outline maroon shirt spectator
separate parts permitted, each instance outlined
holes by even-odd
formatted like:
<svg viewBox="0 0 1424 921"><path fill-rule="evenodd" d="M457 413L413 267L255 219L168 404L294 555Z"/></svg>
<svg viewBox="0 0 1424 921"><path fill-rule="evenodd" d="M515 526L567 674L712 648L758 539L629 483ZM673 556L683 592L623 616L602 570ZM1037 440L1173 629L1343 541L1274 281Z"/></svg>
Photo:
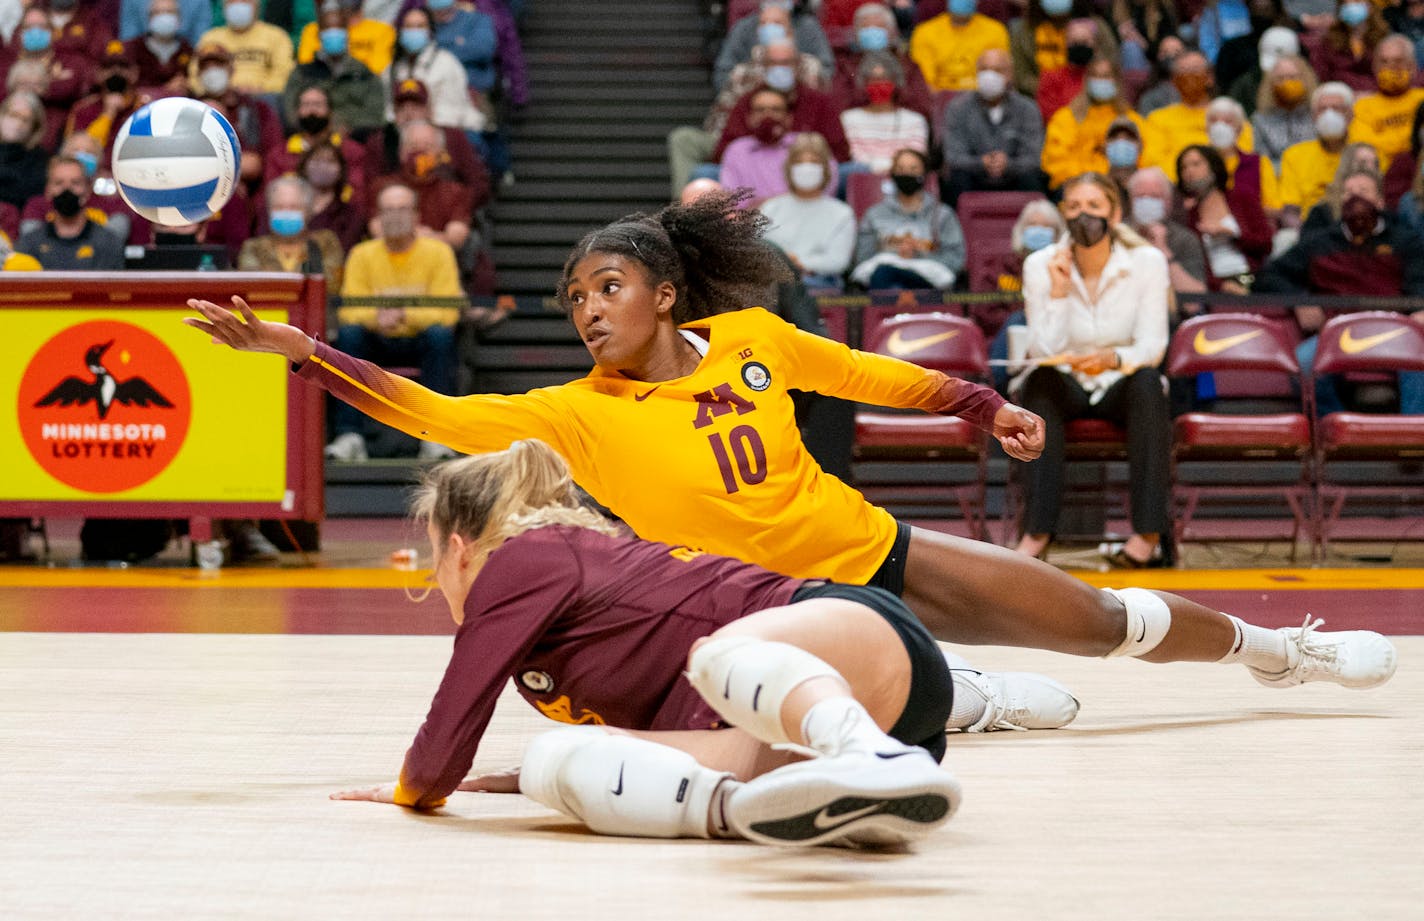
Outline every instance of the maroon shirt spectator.
<svg viewBox="0 0 1424 921"><path fill-rule="evenodd" d="M904 53L895 56L904 73L904 85L897 90L897 100L901 106L918 112L928 120L933 122L934 97L926 82L918 65ZM836 55L836 69L829 92L833 102L840 111L865 105L868 100L863 90L856 88L857 69L863 55Z"/></svg>
<svg viewBox="0 0 1424 921"><path fill-rule="evenodd" d="M194 49L181 34L174 37L178 48L167 61L160 59L148 45L146 37L142 36L131 39L124 44L128 55L138 67L138 86L144 88L166 88L170 93L181 94L185 92L189 68Z"/></svg>
<svg viewBox="0 0 1424 921"><path fill-rule="evenodd" d="M414 121L431 121L427 88L419 80L402 80L393 91L394 121L368 136L365 145L365 162L368 175L379 176L393 174L400 169L399 142L400 128ZM447 155L456 178L470 188L475 207L479 207L490 200L492 192L489 170L463 130L455 127L442 127Z"/></svg>
<svg viewBox="0 0 1424 921"><path fill-rule="evenodd" d="M312 186L314 195L309 228L315 230L328 229L335 233L347 253L366 236L367 215L365 202L346 181L346 165L338 147L322 146L309 151L299 165L297 172ZM264 232L266 232L265 213L262 217Z"/></svg>
<svg viewBox="0 0 1424 921"><path fill-rule="evenodd" d="M1351 45L1351 30L1338 20L1309 49L1309 61L1321 84L1332 81L1344 82L1357 93L1374 92L1378 89L1373 68L1374 52L1380 40L1390 32L1380 12L1371 4L1369 17L1361 27L1362 50L1357 58Z"/></svg>
<svg viewBox="0 0 1424 921"><path fill-rule="evenodd" d="M791 132L819 132L827 141L837 162L850 162L851 154L839 117L840 112L830 95L797 85L787 96L791 107ZM720 162L727 145L735 139L753 134L748 119L751 98L758 90L753 90L740 98L729 114L727 122L714 150L713 160Z"/></svg>
<svg viewBox="0 0 1424 921"><path fill-rule="evenodd" d="M368 215L376 212L374 205L381 191L390 184L408 185L416 194L420 225L439 234L453 221L469 224L474 210L470 191L459 182L445 164L424 175L416 175L404 167L399 173L382 177L376 181L367 202Z"/></svg>

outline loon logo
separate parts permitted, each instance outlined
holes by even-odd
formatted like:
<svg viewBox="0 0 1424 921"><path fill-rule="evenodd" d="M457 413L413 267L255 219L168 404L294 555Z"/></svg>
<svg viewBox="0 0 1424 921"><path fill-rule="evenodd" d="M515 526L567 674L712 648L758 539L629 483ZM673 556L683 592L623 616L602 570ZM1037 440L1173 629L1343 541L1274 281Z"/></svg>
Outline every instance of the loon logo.
<svg viewBox="0 0 1424 921"><path fill-rule="evenodd" d="M143 485L168 467L183 445L191 419L191 398L187 375L171 349L149 331L130 323L104 320L81 323L61 331L35 351L22 375L17 403L19 429L31 455L42 469L59 481L84 492L113 493Z"/></svg>

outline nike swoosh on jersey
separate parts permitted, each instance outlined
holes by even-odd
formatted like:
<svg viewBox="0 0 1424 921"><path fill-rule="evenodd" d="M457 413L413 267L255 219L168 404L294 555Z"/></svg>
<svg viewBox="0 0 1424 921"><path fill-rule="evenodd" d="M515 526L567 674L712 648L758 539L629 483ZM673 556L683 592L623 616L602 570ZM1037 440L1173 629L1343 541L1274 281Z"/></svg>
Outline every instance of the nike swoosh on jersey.
<svg viewBox="0 0 1424 921"><path fill-rule="evenodd" d="M1193 341L1194 350L1201 355L1212 356L1252 339L1262 334L1263 330L1258 329L1213 340L1208 338L1205 330L1199 330Z"/></svg>
<svg viewBox="0 0 1424 921"><path fill-rule="evenodd" d="M1400 336L1409 331L1405 328L1397 328L1373 335L1358 339L1353 336L1351 327L1347 326L1339 339L1340 349L1348 354L1359 354Z"/></svg>
<svg viewBox="0 0 1424 921"><path fill-rule="evenodd" d="M958 335L959 331L955 330L909 339L904 339L902 330L895 329L885 345L890 354L896 356L910 355Z"/></svg>
<svg viewBox="0 0 1424 921"><path fill-rule="evenodd" d="M612 791L613 795L617 796L621 796L623 789L623 778L626 762L622 762L620 765L620 770L616 786Z"/></svg>
<svg viewBox="0 0 1424 921"><path fill-rule="evenodd" d="M820 831L826 831L841 827L861 818L883 810L885 803L881 802L834 816L828 816L829 806L822 809L812 818L813 827Z"/></svg>
<svg viewBox="0 0 1424 921"><path fill-rule="evenodd" d="M659 385L646 392L641 394L635 394L635 401L642 402L652 395L662 385Z"/></svg>

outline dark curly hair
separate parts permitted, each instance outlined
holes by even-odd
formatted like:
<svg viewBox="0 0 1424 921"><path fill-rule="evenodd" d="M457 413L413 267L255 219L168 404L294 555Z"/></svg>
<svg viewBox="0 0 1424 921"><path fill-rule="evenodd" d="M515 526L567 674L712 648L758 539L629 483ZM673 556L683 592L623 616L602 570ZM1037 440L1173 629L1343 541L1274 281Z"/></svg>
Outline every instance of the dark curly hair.
<svg viewBox="0 0 1424 921"><path fill-rule="evenodd" d="M677 292L672 317L679 324L758 304L766 299L770 285L794 280L778 252L761 238L769 221L759 211L739 207L752 195L748 189L708 193L689 205L671 204L655 214L633 213L583 237L568 256L557 291L560 303L569 310L568 288L575 266L591 253L613 254L642 264L652 286L671 281Z"/></svg>

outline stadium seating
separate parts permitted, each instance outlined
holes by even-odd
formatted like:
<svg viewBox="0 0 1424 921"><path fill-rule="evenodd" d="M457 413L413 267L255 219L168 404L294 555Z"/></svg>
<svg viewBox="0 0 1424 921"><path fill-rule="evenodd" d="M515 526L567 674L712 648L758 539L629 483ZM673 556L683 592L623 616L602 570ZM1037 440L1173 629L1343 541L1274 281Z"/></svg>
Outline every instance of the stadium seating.
<svg viewBox="0 0 1424 921"><path fill-rule="evenodd" d="M997 291L998 277L1003 258L1012 251L1011 236L1012 230L1025 204L1045 197L1037 192L964 192L958 199L956 211L966 243L966 270L971 291Z"/></svg>

